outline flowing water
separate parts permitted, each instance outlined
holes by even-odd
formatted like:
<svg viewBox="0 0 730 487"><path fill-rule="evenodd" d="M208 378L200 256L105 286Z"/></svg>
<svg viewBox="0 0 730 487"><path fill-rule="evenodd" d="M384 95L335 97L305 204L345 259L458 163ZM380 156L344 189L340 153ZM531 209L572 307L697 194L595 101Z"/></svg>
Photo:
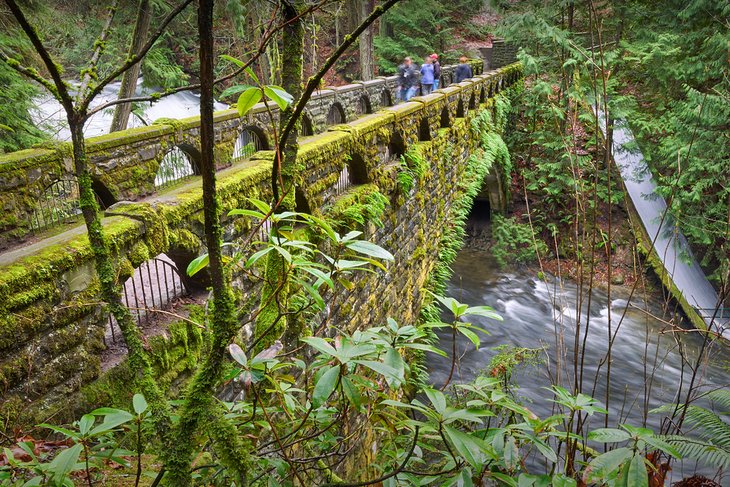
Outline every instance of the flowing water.
<svg viewBox="0 0 730 487"><path fill-rule="evenodd" d="M471 321L489 330L491 335L482 335L479 351L465 337L458 338L459 367L454 375L456 381L467 381L482 373L489 373L488 367L498 345L541 348L542 364L519 368L512 377L519 386L517 395L538 417L545 418L554 413L551 393L544 389L555 382L556 370L560 371L562 385L572 388L574 337L579 308L581 328L589 328L585 346L583 391L605 403L606 394L610 389L609 427L625 422L637 426L644 424L644 411L676 400L679 386L689 382L692 375L684 363L673 334L661 333L669 328L658 316L663 316L661 295L657 292L628 299L629 291L614 289L610 300L605 292L593 291L589 309L587 291L580 291L575 283L549 276L545 281L538 279L536 271L524 268L500 270L488 250L468 249L462 250L453 266L453 276L448 286L448 295L471 305L490 305L504 317L503 322L472 316ZM726 368L730 362L727 347L712 347L708 354L710 359L698 380L703 391L730 385L730 378ZM429 368L432 382L439 387L448 376L452 360L429 354ZM696 361L703 341L694 333L682 333L681 342L686 360ZM609 310L611 331L618 331L612 352L610 388L606 384L606 366L598 367L608 350ZM674 465L674 480L681 478L681 473L694 473L694 461ZM451 350L451 332L440 332L440 348ZM648 414L646 425L658 432L660 414ZM603 416L599 414L589 427L603 427ZM714 471L698 469L710 477Z"/></svg>
<svg viewBox="0 0 730 487"><path fill-rule="evenodd" d="M142 112L138 115L130 115L129 128L148 125L159 118L167 118L180 119L199 115L200 95L194 92L186 91L167 96L154 103L142 102L138 104ZM55 139L65 141L70 140L70 132L67 125L65 112L60 104L50 94L45 94L35 99L35 110L30 111L34 122L47 130ZM92 137L108 133L112 122L114 106L97 113L91 117L85 126L84 131L86 137ZM116 99L118 94L121 82L108 84L89 106L93 108ZM157 90L142 88L142 78L139 78L137 86L136 95L149 94ZM226 104L215 102L214 110L220 110L228 108Z"/></svg>

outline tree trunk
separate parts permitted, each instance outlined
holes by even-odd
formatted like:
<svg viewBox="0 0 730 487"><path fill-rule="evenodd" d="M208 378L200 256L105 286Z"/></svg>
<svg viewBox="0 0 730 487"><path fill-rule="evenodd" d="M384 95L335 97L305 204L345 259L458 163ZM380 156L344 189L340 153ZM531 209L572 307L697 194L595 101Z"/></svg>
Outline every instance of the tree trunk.
<svg viewBox="0 0 730 487"><path fill-rule="evenodd" d="M200 102L201 166L205 236L209 257L209 267L213 297L213 311L210 321L211 335L208 352L203 363L189 385L186 399L181 412L173 451L167 454L165 464L169 472L167 480L168 485L183 486L192 485L190 466L195 445L194 437L204 423L210 426L207 431L215 442L214 446L228 468L238 473L243 485L245 480L247 451L240 443L240 438L232 424L221 417L216 416L214 393L222 377L222 371L227 355L227 347L233 338L237 329L234 299L230 284L230 277L224 268L222 260L222 228L220 223L221 209L217 196L214 151L215 138L213 120L214 47L213 32L213 14L214 0L199 0L198 25L200 40L200 72L201 94Z"/></svg>
<svg viewBox="0 0 730 487"><path fill-rule="evenodd" d="M144 44L150 25L152 13L152 8L150 4L150 0L140 0L139 10L128 54L130 57L138 53ZM137 82L141 69L141 61L134 65L127 71L123 75L120 89L118 99L123 99L133 97L135 93ZM123 103L116 106L110 131L113 132L127 129L127 127L132 107L132 103Z"/></svg>
<svg viewBox="0 0 730 487"><path fill-rule="evenodd" d="M360 63L360 76L362 81L372 80L374 76L373 41L374 27L371 26L364 30L359 39ZM361 21L367 18L373 10L375 6L374 0L360 0L360 17Z"/></svg>

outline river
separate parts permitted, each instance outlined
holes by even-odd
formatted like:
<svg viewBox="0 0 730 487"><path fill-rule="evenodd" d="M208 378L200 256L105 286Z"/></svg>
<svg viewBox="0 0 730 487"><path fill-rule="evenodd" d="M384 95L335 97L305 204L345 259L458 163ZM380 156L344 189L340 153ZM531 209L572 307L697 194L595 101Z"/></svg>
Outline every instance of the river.
<svg viewBox="0 0 730 487"><path fill-rule="evenodd" d="M200 96L198 92L184 91L165 96L156 102L137 102L138 109L137 114L130 115L129 128L148 125L159 118L180 119L199 115ZM54 139L64 141L70 140L70 133L66 119L66 115L60 103L49 94L45 93L34 100L35 109L30 112L35 123L46 130ZM89 119L84 128L85 137L92 137L108 133L112 122L114 106L95 114ZM109 83L94 99L89 107L93 108L116 99L122 82ZM136 90L136 96L147 95L161 90L143 87L143 79L139 78ZM214 110L220 110L228 108L226 104L214 102ZM71 85L78 86L78 81L70 81Z"/></svg>
<svg viewBox="0 0 730 487"><path fill-rule="evenodd" d="M576 300L582 295L581 324L584 330L587 317L589 326L584 361L584 392L606 403L606 365L601 368L594 392L593 385L598 365L607 352L610 303L611 325L614 332L621 321L612 352L612 360L609 413L609 427L626 422L640 427L644 422L644 412L676 399L679 385L689 383L691 373L687 368L683 371L679 343L690 361L696 360L703 341L696 333L681 333L681 341L675 341L675 334L662 333L669 326L657 317L664 316L661 292L655 290L647 295L647 300L635 296L629 303L629 289L613 288L610 302L605 291L593 291L589 312L586 291L580 292L576 283L549 276L544 280L538 279L536 269L518 268L500 269L487 249L464 248L452 266L454 275L448 285L448 295L471 305L490 305L504 317L503 322L472 316L471 321L489 330L491 335L481 335L481 346L478 351L465 337L458 338L459 367L454 375L456 381L467 381L486 371L497 346L505 345L543 349L541 365L520 367L513 375L513 381L520 385L516 395L539 417L544 418L554 413L551 393L547 390L557 373L562 377L561 385L572 389L573 336L576 325ZM730 358L727 347L716 347L709 349L709 361L702 369L700 381L702 391L729 386L727 368ZM431 381L439 387L448 377L451 359L428 354ZM682 474L700 473L712 477L714 470L697 468L693 460L673 464L673 480L679 480ZM648 413L646 426L658 432L661 415ZM441 349L451 350L450 330L439 334ZM603 427L604 416L600 415L590 424L592 428Z"/></svg>

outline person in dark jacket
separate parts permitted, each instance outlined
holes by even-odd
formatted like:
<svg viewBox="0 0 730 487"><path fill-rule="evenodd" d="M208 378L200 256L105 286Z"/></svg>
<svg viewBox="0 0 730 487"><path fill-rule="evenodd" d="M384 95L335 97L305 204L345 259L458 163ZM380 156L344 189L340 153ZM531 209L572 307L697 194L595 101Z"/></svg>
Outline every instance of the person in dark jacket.
<svg viewBox="0 0 730 487"><path fill-rule="evenodd" d="M407 101L416 94L419 84L419 70L410 57L405 57L403 63L398 68L398 98L403 101Z"/></svg>
<svg viewBox="0 0 730 487"><path fill-rule="evenodd" d="M429 57L431 57L434 70L434 75L433 90L437 90L439 87L441 71L441 67L438 58L438 54L434 53Z"/></svg>
<svg viewBox="0 0 730 487"><path fill-rule="evenodd" d="M458 83L467 79L473 77L473 72L471 66L467 64L468 58L465 56L460 56L460 64L456 67L455 72L455 83Z"/></svg>

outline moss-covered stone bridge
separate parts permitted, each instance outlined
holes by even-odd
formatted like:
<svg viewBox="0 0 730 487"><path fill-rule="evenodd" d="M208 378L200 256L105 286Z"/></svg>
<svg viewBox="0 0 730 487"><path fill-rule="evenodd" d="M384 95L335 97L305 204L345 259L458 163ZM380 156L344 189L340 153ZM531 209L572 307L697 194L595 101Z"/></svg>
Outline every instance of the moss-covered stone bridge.
<svg viewBox="0 0 730 487"><path fill-rule="evenodd" d="M491 165L491 204L503 206L497 151L485 147L483 113L496 117L496 95L521 79L520 65L513 64L481 74L481 62L475 64L476 77L450 85L451 67L444 67L448 87L393 107L395 78L385 78L322 91L308 104L298 158L304 174L296 190L297 208L327 218L341 229L356 227L395 255L394 272L367 275L337 301L333 316L352 327L381 322L389 315L404 323L417 319L422 300L422 291L438 259L444 229L449 227L454 209L475 197ZM60 415L101 403L112 403L132 394L121 386L127 373L124 363L101 366L109 347L110 320L99 297L91 250L82 223L68 224L69 208L48 203L47 189L54 188L50 198L74 198L74 184L58 185L58 181L72 181L69 146L61 143L53 147L24 151L0 157L1 245L7 248L0 255L0 425L27 423L61 408ZM162 308L181 293L205 287L204 276L193 281L173 269L182 269L203 250L202 193L196 167L199 142L198 117L179 121L163 120L149 126L87 140L99 199L107 206L103 222L117 263L119 283L136 287L133 294L156 294L160 304L146 296L130 308ZM242 120L233 109L215 115L219 198L225 211L248 206L246 198L271 199L269 180L274 154L270 151L269 114L260 105ZM151 321L155 331L147 338L161 382L166 385L195 363L205 331L190 321ZM224 219L227 241L248 235L257 222L238 217ZM243 294L254 292L240 275L235 282Z"/></svg>

